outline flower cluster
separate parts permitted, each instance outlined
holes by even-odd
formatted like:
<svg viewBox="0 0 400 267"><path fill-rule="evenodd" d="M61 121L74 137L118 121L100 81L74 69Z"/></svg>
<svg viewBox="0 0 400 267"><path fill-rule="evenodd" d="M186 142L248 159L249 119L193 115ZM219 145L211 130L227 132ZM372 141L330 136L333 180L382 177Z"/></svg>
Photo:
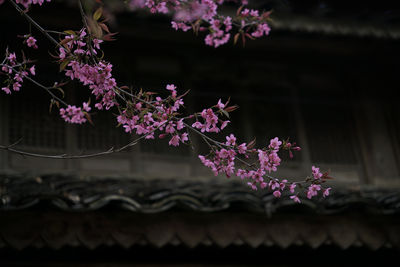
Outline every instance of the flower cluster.
<svg viewBox="0 0 400 267"><path fill-rule="evenodd" d="M68 105L68 107L64 109L65 108L60 108L60 114L61 116L66 122L76 124L81 124L86 122L87 120L86 118L87 114L91 109L88 103L83 103L83 108L79 107Z"/></svg>
<svg viewBox="0 0 400 267"><path fill-rule="evenodd" d="M42 5L45 1L45 0L16 0L14 1L18 4L21 4L23 7L27 9L28 8L32 5L36 5L36 4L40 6L42 6ZM0 4L2 4L4 1L5 0L0 0ZM51 2L51 0L46 0L46 3L47 2Z"/></svg>
<svg viewBox="0 0 400 267"><path fill-rule="evenodd" d="M132 9L147 8L152 13L173 13L173 19L171 23L172 27L176 30L180 30L187 31L193 28L196 31L209 31L205 38L205 43L210 46L217 47L228 42L232 35L233 24L237 25L238 32L235 36L235 41L241 34L243 41L247 38L253 39L261 37L269 34L270 29L267 23L269 19L270 12L265 12L261 13L257 10L243 9L244 6L247 5L247 1L241 1L242 6L238 8L236 17L224 16L218 13L218 7L224 3L224 0L188 0L177 0L173 1L169 0L133 0L129 2Z"/></svg>
<svg viewBox="0 0 400 267"><path fill-rule="evenodd" d="M36 74L35 65L28 66L29 62L25 60L21 63L17 63L17 58L15 53L9 53L7 52L5 60L1 64L1 69L0 73L5 74L7 78L4 82L6 84L0 89L7 94L11 94L13 90L14 91L19 91L24 81L24 79L30 75L34 76Z"/></svg>
<svg viewBox="0 0 400 267"><path fill-rule="evenodd" d="M245 29L246 23L250 23L251 24L256 25L256 29L251 33L251 36L258 38L268 35L270 31L270 28L267 23L264 22L269 15L269 13L267 12L260 15L258 10L256 10L245 8L245 9L241 11L239 17L241 20L241 27Z"/></svg>
<svg viewBox="0 0 400 267"><path fill-rule="evenodd" d="M295 202L300 203L299 192L295 191L304 186L297 182L290 183L287 179L279 180L269 175L269 173L277 171L277 167L281 164L281 160L277 153L281 150L288 150L291 154L291 149L300 150L300 148L289 142L280 140L276 137L271 139L267 147L260 149L253 149L254 143L249 144L245 143L238 145L236 138L232 133L226 137L226 143L219 143L219 148L214 148L207 156L199 155L202 164L211 169L215 175L224 174L229 178L234 174L242 179L248 179L247 184L254 190L267 188L272 191L273 196L280 198L284 190L289 191L291 195L290 198ZM331 188L323 189L321 184L325 181L326 175L321 174L318 168L313 166L312 171L314 179L308 179L309 185L305 193L308 199L310 199L318 194L321 189L324 197L328 196ZM239 157L249 158L257 156L257 163L249 165ZM236 168L236 162L245 163L245 168Z"/></svg>
<svg viewBox="0 0 400 267"><path fill-rule="evenodd" d="M177 119L176 116L180 108L184 103L182 97L177 95L176 86L172 84L167 84L166 89L170 92L170 96L164 99L159 96L153 98L151 93L144 92L140 92L132 98L132 102L125 108L117 118L119 124L122 125L126 133L135 133L138 135L145 135L145 139L154 139L156 130L161 132L158 137L161 138L165 138L169 135L169 145L177 146L181 143L188 141L188 133L182 131L185 127L184 123L184 119Z"/></svg>
<svg viewBox="0 0 400 267"><path fill-rule="evenodd" d="M197 121L193 123L192 126L193 127L200 130L202 133L207 132L212 132L217 133L224 129L230 122L229 120L225 120L225 121L219 118L217 114L223 114L227 112L229 112L233 110L233 108L231 107L225 109L226 104L221 103L221 100L219 100L217 105L211 108L205 109L199 114L195 114L196 120ZM217 108L216 112L213 108Z"/></svg>
<svg viewBox="0 0 400 267"><path fill-rule="evenodd" d="M328 187L328 188L323 189L321 185L321 184L327 176L327 174L322 174L320 171L320 169L314 166L312 166L312 173L313 179L312 184L308 187L307 192L307 198L310 199L313 197L318 195L318 192L322 190L322 194L324 198L325 197L329 196L331 188Z"/></svg>
<svg viewBox="0 0 400 267"><path fill-rule="evenodd" d="M231 17L227 16L221 24L221 20L214 19L210 20L210 27L211 31L210 32L205 38L205 43L210 46L214 46L215 48L228 42L230 38L230 34L229 32L232 28L232 21Z"/></svg>
<svg viewBox="0 0 400 267"><path fill-rule="evenodd" d="M100 49L100 44L104 41L97 39L91 39L83 28L81 31L77 32L69 31L72 33L64 38L61 42L63 46L59 48L59 59L66 76L72 80L76 79L84 85L88 85L91 90L91 92L96 98L96 102L95 107L100 110L105 109L107 110L116 105L114 88L117 86L115 79L111 75L113 65L103 60L91 60L96 55Z"/></svg>
<svg viewBox="0 0 400 267"><path fill-rule="evenodd" d="M224 173L228 178L235 173L235 161L236 153L234 149L225 149L223 148L219 150L214 150L212 153L212 157L206 157L202 155L198 156L202 163L207 167L211 168L211 169L216 177L219 173Z"/></svg>

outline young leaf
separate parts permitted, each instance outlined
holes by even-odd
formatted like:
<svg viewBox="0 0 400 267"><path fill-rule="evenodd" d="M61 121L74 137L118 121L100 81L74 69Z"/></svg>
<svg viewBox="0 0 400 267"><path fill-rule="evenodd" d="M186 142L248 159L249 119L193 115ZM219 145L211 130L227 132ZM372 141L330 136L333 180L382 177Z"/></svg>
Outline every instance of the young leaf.
<svg viewBox="0 0 400 267"><path fill-rule="evenodd" d="M226 107L224 110L227 112L231 112L239 108L239 106L237 105L233 105L235 106Z"/></svg>
<svg viewBox="0 0 400 267"><path fill-rule="evenodd" d="M248 149L251 149L255 146L256 142L256 138L254 138L247 146Z"/></svg>
<svg viewBox="0 0 400 267"><path fill-rule="evenodd" d="M87 112L84 112L84 114L86 118L93 127L94 125L94 124L92 120L91 119L90 113L89 115Z"/></svg>
<svg viewBox="0 0 400 267"><path fill-rule="evenodd" d="M64 70L69 63L70 61L71 60L67 59L63 61L62 62L60 65L60 72Z"/></svg>
<svg viewBox="0 0 400 267"><path fill-rule="evenodd" d="M65 30L64 32L70 35L76 35L76 32L72 30Z"/></svg>
<svg viewBox="0 0 400 267"><path fill-rule="evenodd" d="M103 8L101 7L99 7L95 12L93 15L93 19L96 21L98 21L101 17L103 12Z"/></svg>
<svg viewBox="0 0 400 267"><path fill-rule="evenodd" d="M230 117L228 112L224 110L221 110L221 111L229 120Z"/></svg>
<svg viewBox="0 0 400 267"><path fill-rule="evenodd" d="M234 37L234 44L236 45L237 42L240 35L240 33L236 33Z"/></svg>

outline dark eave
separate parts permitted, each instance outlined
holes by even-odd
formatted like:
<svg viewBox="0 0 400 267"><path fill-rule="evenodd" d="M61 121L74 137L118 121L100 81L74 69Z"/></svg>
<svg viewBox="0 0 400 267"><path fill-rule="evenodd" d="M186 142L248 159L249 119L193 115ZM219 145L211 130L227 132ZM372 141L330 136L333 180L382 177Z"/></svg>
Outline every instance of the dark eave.
<svg viewBox="0 0 400 267"><path fill-rule="evenodd" d="M370 188L350 190L342 188L335 188L334 192L328 199L317 199L313 200L303 199L301 204L296 204L286 196L279 199L274 198L270 192L264 191L255 192L247 188L243 183L232 181L227 182L219 178L208 182L166 179L105 178L86 177L82 178L65 175L52 175L36 177L9 175L0 175L0 210L6 211L31 209L37 206L49 205L57 210L78 211L89 211L98 210L110 206L141 213L157 213L175 209L181 209L199 212L211 212L237 210L253 213L270 215L284 211L302 210L303 212L319 214L339 214L355 210L368 214L394 215L400 213L400 192L393 190Z"/></svg>

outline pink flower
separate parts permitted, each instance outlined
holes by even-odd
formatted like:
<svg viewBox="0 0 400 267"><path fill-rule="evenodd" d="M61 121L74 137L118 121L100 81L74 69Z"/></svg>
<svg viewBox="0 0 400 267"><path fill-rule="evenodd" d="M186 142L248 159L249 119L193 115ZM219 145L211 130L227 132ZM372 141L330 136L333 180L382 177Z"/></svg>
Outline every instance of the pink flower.
<svg viewBox="0 0 400 267"><path fill-rule="evenodd" d="M317 196L318 192L319 191L321 190L321 186L319 185L313 184L308 187L307 196L307 198L311 199L312 197Z"/></svg>
<svg viewBox="0 0 400 267"><path fill-rule="evenodd" d="M14 80L21 83L23 82L22 75L20 73L16 73L14 77Z"/></svg>
<svg viewBox="0 0 400 267"><path fill-rule="evenodd" d="M168 84L166 87L166 89L171 91L176 90L177 87L173 84Z"/></svg>
<svg viewBox="0 0 400 267"><path fill-rule="evenodd" d="M271 180L269 183L269 185L271 189L271 190L275 190L275 189L280 187L280 186L279 182L275 181L276 180Z"/></svg>
<svg viewBox="0 0 400 267"><path fill-rule="evenodd" d="M279 185L280 189L280 190L284 190L285 186L286 188L286 183L289 182L285 179L283 180L282 181Z"/></svg>
<svg viewBox="0 0 400 267"><path fill-rule="evenodd" d="M258 17L259 15L259 14L258 10L253 10L253 8L250 12L250 15L254 17Z"/></svg>
<svg viewBox="0 0 400 267"><path fill-rule="evenodd" d="M2 90L3 91L7 94L11 94L11 90L7 87L3 87Z"/></svg>
<svg viewBox="0 0 400 267"><path fill-rule="evenodd" d="M183 133L181 136L181 142L184 143L184 142L189 140L188 137L188 133Z"/></svg>
<svg viewBox="0 0 400 267"><path fill-rule="evenodd" d="M293 195L289 197L294 200L294 202L298 203L302 203L301 202L298 196L297 195Z"/></svg>
<svg viewBox="0 0 400 267"><path fill-rule="evenodd" d="M91 108L88 103L84 102L83 105L83 110L87 112L88 112L92 109Z"/></svg>
<svg viewBox="0 0 400 267"><path fill-rule="evenodd" d="M83 112L81 108L79 107L68 105L66 109L62 108L60 108L60 113L61 117L67 122L70 123L81 124L87 121Z"/></svg>
<svg viewBox="0 0 400 267"><path fill-rule="evenodd" d="M222 109L224 109L225 106L226 105L221 102L221 99L219 99L217 105L216 104L217 108Z"/></svg>
<svg viewBox="0 0 400 267"><path fill-rule="evenodd" d="M255 183L248 182L247 184L253 189L251 190L255 190L256 192L257 188L257 187Z"/></svg>
<svg viewBox="0 0 400 267"><path fill-rule="evenodd" d="M237 174L236 172L236 176L240 177L242 179L246 178L247 174L247 171L243 169L238 169Z"/></svg>
<svg viewBox="0 0 400 267"><path fill-rule="evenodd" d="M185 127L183 121L183 119L181 119L177 122L176 127L177 125L177 130L180 130L184 128Z"/></svg>
<svg viewBox="0 0 400 267"><path fill-rule="evenodd" d="M323 196L324 198L328 196L329 196L331 188L327 188L323 190Z"/></svg>
<svg viewBox="0 0 400 267"><path fill-rule="evenodd" d="M178 23L174 21L171 22L172 28L174 28L176 30L180 29L185 32L191 29L192 29L192 27L182 22Z"/></svg>
<svg viewBox="0 0 400 267"><path fill-rule="evenodd" d="M170 145L175 146L179 146L179 143L180 139L179 135L175 135L170 139L169 144Z"/></svg>
<svg viewBox="0 0 400 267"><path fill-rule="evenodd" d="M250 12L251 11L247 8L245 8L245 9L241 11L241 15L243 16L247 16Z"/></svg>
<svg viewBox="0 0 400 267"><path fill-rule="evenodd" d="M171 94L173 98L176 98L177 96L176 88L178 88L173 84L168 84L166 87L167 90L171 91Z"/></svg>
<svg viewBox="0 0 400 267"><path fill-rule="evenodd" d="M2 68L1 68L3 72L8 73L12 73L12 69L10 69L6 66L2 66Z"/></svg>
<svg viewBox="0 0 400 267"><path fill-rule="evenodd" d="M314 166L312 166L312 174L315 179L320 179L322 176L323 175L320 171L320 169Z"/></svg>
<svg viewBox="0 0 400 267"><path fill-rule="evenodd" d="M98 49L100 49L100 44L103 43L103 40L95 39L93 39L93 46Z"/></svg>
<svg viewBox="0 0 400 267"><path fill-rule="evenodd" d="M263 24L258 24L257 27L256 31L254 31L251 35L254 37L258 38L263 36L264 35L268 35L271 29L270 28L267 23L261 23Z"/></svg>
<svg viewBox="0 0 400 267"><path fill-rule="evenodd" d="M222 131L228 124L229 123L231 122L228 120L227 121L223 121L220 128L221 128Z"/></svg>
<svg viewBox="0 0 400 267"><path fill-rule="evenodd" d="M32 47L36 49L38 48L37 43L36 45L37 40L32 36L29 36L26 41L28 47Z"/></svg>
<svg viewBox="0 0 400 267"><path fill-rule="evenodd" d="M295 193L294 192L297 185L296 183L292 183L289 188L289 189L291 193Z"/></svg>
<svg viewBox="0 0 400 267"><path fill-rule="evenodd" d="M201 129L203 126L203 124L198 121L196 121L196 122L192 124L192 127L199 129Z"/></svg>
<svg viewBox="0 0 400 267"><path fill-rule="evenodd" d="M35 75L35 65L33 65L29 70L32 75Z"/></svg>
<svg viewBox="0 0 400 267"><path fill-rule="evenodd" d="M281 196L281 192L277 190L273 192L273 194L276 198L280 198Z"/></svg>
<svg viewBox="0 0 400 267"><path fill-rule="evenodd" d="M13 85L13 90L15 91L19 91L21 86L21 84L17 82L16 81Z"/></svg>
<svg viewBox="0 0 400 267"><path fill-rule="evenodd" d="M230 136L226 136L226 140L227 140L225 144L228 146L234 146L236 143L236 137L232 134L228 135Z"/></svg>
<svg viewBox="0 0 400 267"><path fill-rule="evenodd" d="M243 143L237 147L238 149L238 153L241 154L246 154L247 148L246 143Z"/></svg>
<svg viewBox="0 0 400 267"><path fill-rule="evenodd" d="M276 138L270 140L270 143L269 148L273 150L274 151L278 151L280 146L282 143L283 142L279 141L278 137L274 137Z"/></svg>
<svg viewBox="0 0 400 267"><path fill-rule="evenodd" d="M166 126L165 131L167 133L173 134L175 131L175 127L174 129L175 124L172 122L168 122L170 123Z"/></svg>
<svg viewBox="0 0 400 267"><path fill-rule="evenodd" d="M10 53L7 59L10 61L11 65L15 65L16 61L16 57L15 53Z"/></svg>

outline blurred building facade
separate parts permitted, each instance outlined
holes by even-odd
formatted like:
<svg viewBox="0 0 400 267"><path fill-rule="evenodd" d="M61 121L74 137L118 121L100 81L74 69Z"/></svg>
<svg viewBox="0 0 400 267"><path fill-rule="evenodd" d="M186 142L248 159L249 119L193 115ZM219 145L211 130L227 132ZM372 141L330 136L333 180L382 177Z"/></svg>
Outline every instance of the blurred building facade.
<svg viewBox="0 0 400 267"><path fill-rule="evenodd" d="M259 1L258 8L274 9L271 36L260 40L247 42L245 47L229 45L217 49L205 47L201 37L171 30L167 18L161 16L149 17L143 14L119 13L111 23L119 33L118 43L105 44L106 57L114 64L114 73L118 80L139 88L161 91L169 83L175 83L181 91L192 90L185 101L189 113L217 103L219 98L229 99L241 107L232 114L232 124L226 133L234 132L242 140L248 142L255 137L261 147L274 136L295 141L303 148L292 160L285 159L277 177L304 177L310 173L312 164L331 171L334 196L324 201L304 201L299 208L284 200L276 200L267 192L251 192L236 178L213 177L195 157L207 148L193 135L194 147L169 148L165 140L144 142L123 153L83 160L51 160L25 157L0 150L0 160L4 221L0 228L2 249L21 248L32 258L31 248L61 249L58 260L71 252L64 248L91 248L100 255L107 251L106 245L118 256L118 247L135 248L144 258L133 258L139 262L193 264L214 248L222 255L242 251L256 262L263 263L261 254L308 256L322 260L331 250L345 257L347 251L357 255L373 250L377 260L399 249L400 173L400 110L397 99L399 59L399 9L395 7L359 5L358 0L346 5L333 1ZM27 84L21 92L10 96L0 95L0 144L11 144L21 139L17 148L35 152L53 154L86 154L124 145L132 139L118 127L112 115L100 112L94 118L94 125L74 126L63 123L56 112L48 113L49 101L45 93ZM65 24L74 29L80 28L78 15L75 9L60 4L41 10L34 10L39 22L63 29ZM27 29L24 23L9 6L10 11L1 16L0 23L12 23L16 27L1 30L8 40ZM72 83L66 89L67 101L79 103L88 99L90 93ZM37 65L39 78L49 82L60 76L55 65ZM180 246L187 254L181 262L178 256L160 262L143 256L152 253L178 255ZM16 234L23 226L27 217L33 218L40 213L24 236ZM210 260L213 264L232 263L226 257L214 255ZM39 225L63 225L55 233ZM272 261L271 266L277 266L283 262ZM296 264L287 258L286 265ZM236 264L247 262L242 257ZM40 57L49 58L45 51ZM121 258L131 260L125 253Z"/></svg>

